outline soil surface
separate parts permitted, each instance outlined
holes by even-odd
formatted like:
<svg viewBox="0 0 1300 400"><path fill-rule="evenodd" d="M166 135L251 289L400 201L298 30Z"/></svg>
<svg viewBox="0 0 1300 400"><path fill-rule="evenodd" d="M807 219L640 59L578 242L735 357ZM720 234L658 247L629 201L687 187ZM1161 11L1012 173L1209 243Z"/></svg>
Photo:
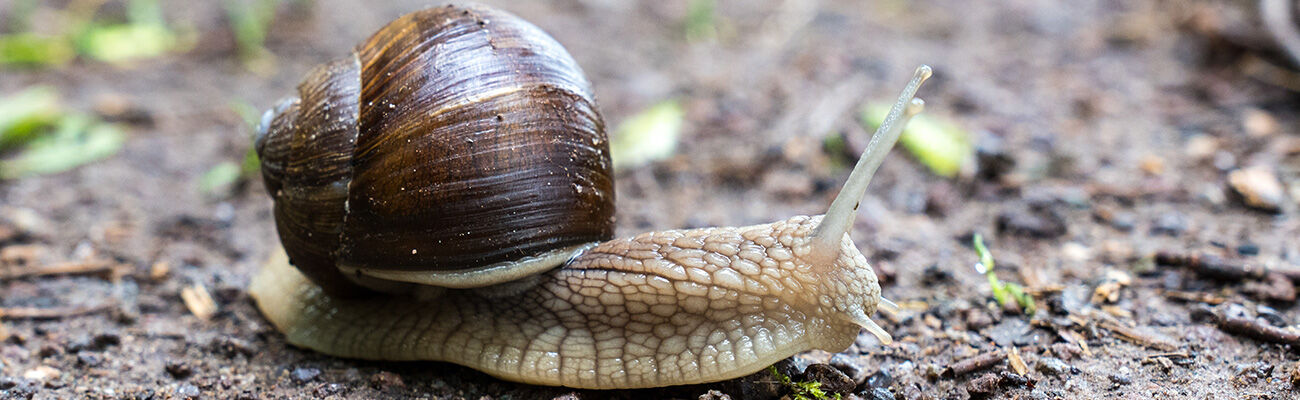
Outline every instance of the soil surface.
<svg viewBox="0 0 1300 400"><path fill-rule="evenodd" d="M905 312L876 318L898 341L885 347L866 334L842 353L813 351L779 364L787 374L862 398L1296 398L1299 372L1293 327L1300 321L1290 272L1300 268L1300 131L1296 130L1297 76L1261 29L1254 2L1074 1L1070 2L838 1L717 2L711 36L684 33L691 2L572 0L556 2L489 2L535 23L565 45L589 75L610 127L661 101L676 97L687 111L682 143L674 157L617 174L618 235L664 229L755 224L825 211L870 133L857 124L857 110L866 101L890 101L917 64L934 65L936 77L921 91L930 117L952 121L975 136L980 160L966 177L936 177L903 150L893 152L868 191L852 236L884 280L883 293ZM269 200L259 179L245 183L220 200L198 193L197 178L222 161L240 161L250 144L248 127L230 106L237 101L264 108L291 91L311 66L339 57L385 22L430 3L323 0L283 4L266 42L276 57L273 71L254 75L238 59L221 2L164 2L168 20L198 32L193 50L124 67L81 61L57 70L0 70L0 94L39 84L54 86L73 109L103 110L105 102L135 109L124 150L112 158L62 174L0 182L0 251L9 270L106 259L114 273L7 278L0 281L0 308L63 310L67 316L0 319L0 397L31 398L723 398L772 398L792 394L767 373L718 384L633 391L580 391L506 383L465 368L437 362L375 362L335 358L292 347L260 315L245 291L250 278L277 245ZM1023 284L1038 301L1035 316L997 306L970 244L973 233L983 234L997 260L1000 278ZM1230 183L1230 173L1252 167L1282 184L1276 212L1249 208ZM183 289L203 286L218 304L216 314L204 322L181 301ZM971 357L987 357L992 366L966 371ZM828 150L822 143L841 136L849 151ZM0 2L3 16L15 2Z"/></svg>

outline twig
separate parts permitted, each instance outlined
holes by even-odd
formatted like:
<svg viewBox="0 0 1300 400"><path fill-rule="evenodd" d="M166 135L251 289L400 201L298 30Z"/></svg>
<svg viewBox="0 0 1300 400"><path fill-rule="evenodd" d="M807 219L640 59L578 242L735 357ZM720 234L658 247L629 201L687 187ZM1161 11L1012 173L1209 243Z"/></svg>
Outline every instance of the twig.
<svg viewBox="0 0 1300 400"><path fill-rule="evenodd" d="M6 319L10 320L21 319L32 319L41 320L67 318L97 313L109 310L114 306L111 303L92 306L58 307L50 308L22 307L0 308L0 319Z"/></svg>
<svg viewBox="0 0 1300 400"><path fill-rule="evenodd" d="M971 357L951 365L941 372L941 376L948 378L965 375L965 374L989 368L1007 359L1006 354L998 350Z"/></svg>
<svg viewBox="0 0 1300 400"><path fill-rule="evenodd" d="M50 264L26 268L20 268L12 267L0 269L0 279L8 279L56 275L72 275L83 274L104 273L111 278L115 278L121 275L118 271L125 270L124 264L119 264L106 260L90 260L88 261L78 261Z"/></svg>
<svg viewBox="0 0 1300 400"><path fill-rule="evenodd" d="M1220 329L1226 332L1243 335L1261 341L1284 344L1295 346L1300 346L1300 333L1266 324L1258 319L1243 317L1229 317L1217 316L1216 321Z"/></svg>
<svg viewBox="0 0 1300 400"><path fill-rule="evenodd" d="M1179 266L1188 268L1202 275L1224 279L1236 280L1265 278L1269 273L1277 273L1295 282L1300 283L1300 268L1290 267L1277 267L1271 268L1267 266L1247 264L1237 260L1231 260L1208 253L1188 254L1166 251L1160 251L1155 256L1155 260L1159 265Z"/></svg>
<svg viewBox="0 0 1300 400"><path fill-rule="evenodd" d="M1106 320L1099 320L1097 326L1114 333L1120 338L1135 344L1168 352L1177 348L1177 345L1166 340L1152 336L1146 333L1119 323L1114 321Z"/></svg>
<svg viewBox="0 0 1300 400"><path fill-rule="evenodd" d="M1200 292L1194 292L1171 290L1158 290L1160 294L1161 294L1168 298L1178 300L1192 302L1198 302L1213 305L1218 305L1223 303L1227 300L1224 297L1210 293Z"/></svg>

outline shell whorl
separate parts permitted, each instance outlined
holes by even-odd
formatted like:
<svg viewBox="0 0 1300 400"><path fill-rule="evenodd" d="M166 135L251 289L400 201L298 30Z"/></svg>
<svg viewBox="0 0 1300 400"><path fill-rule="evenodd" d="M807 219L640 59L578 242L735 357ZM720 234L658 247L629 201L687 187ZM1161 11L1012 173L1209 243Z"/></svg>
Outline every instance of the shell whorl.
<svg viewBox="0 0 1300 400"><path fill-rule="evenodd" d="M276 201L277 226L290 258L308 277L331 290L328 282L347 278L338 272L339 266L402 271L466 270L612 237L614 205L613 181L604 126L589 85L577 64L557 42L536 27L512 15L483 7L446 6L414 12L395 20L358 46L350 57L318 67L299 87L299 98L287 100L275 110L258 142L266 183Z"/></svg>

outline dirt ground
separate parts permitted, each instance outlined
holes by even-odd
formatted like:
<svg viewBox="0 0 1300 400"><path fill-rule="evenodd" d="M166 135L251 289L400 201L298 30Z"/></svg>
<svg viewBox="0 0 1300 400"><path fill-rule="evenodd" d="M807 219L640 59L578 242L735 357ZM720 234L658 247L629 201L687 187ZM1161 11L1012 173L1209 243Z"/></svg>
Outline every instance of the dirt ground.
<svg viewBox="0 0 1300 400"><path fill-rule="evenodd" d="M1297 78L1259 27L1254 2L1084 1L835 1L717 2L714 36L691 39L682 32L689 2L573 0L556 2L487 2L529 19L563 43L588 73L610 126L664 99L678 98L686 108L685 134L675 157L617 175L619 236L660 229L754 224L825 211L854 158L824 149L825 138L843 135L850 149L860 149L870 134L855 122L864 101L890 101L917 64L934 65L935 77L921 92L929 115L954 122L974 134L982 155L975 175L952 179L937 177L903 151L895 151L872 184L852 236L884 280L883 293L907 311L879 321L899 342L882 347L867 336L843 353L810 352L783 363L787 371L826 362L856 380L848 395L871 399L1026 398L1284 399L1300 397L1300 348L1255 339L1229 322L1248 321L1251 329L1296 326L1300 319L1288 270L1300 270L1300 131L1296 130ZM195 181L215 164L241 158L249 146L249 129L229 104L242 101L263 109L292 90L311 66L337 57L392 18L431 3L403 0L377 6L354 0L323 0L283 5L267 39L277 67L267 76L252 74L238 61L220 2L164 2L169 21L189 23L200 35L194 50L122 68L86 61L55 70L0 70L0 94L39 84L54 85L73 108L91 110L106 101L126 104L148 118L130 124L126 147L113 158L64 173L0 183L0 247L38 252L34 266L97 258L124 264L119 276L59 275L0 280L0 308L89 308L89 313L53 318L5 317L0 345L0 397L49 398L611 398L777 397L789 393L764 389L771 376L682 388L603 392L518 385L447 363L391 363L338 359L291 347L259 314L243 288L276 244L270 201L258 180L217 201L199 194ZM1023 283L1038 299L1035 317L998 309L985 278L974 270L973 232L988 239L1003 280ZM1255 166L1279 178L1285 192L1277 213L1248 208L1228 184L1231 171ZM179 293L196 283L208 289L220 308L209 321L198 320L183 303ZM997 358L990 368L950 376L944 371L973 356L1015 350L1029 371ZM1281 273L1232 277L1196 272L1244 265ZM1220 256L1223 262L1180 263L1181 256ZM1283 328L1272 341L1300 343Z"/></svg>

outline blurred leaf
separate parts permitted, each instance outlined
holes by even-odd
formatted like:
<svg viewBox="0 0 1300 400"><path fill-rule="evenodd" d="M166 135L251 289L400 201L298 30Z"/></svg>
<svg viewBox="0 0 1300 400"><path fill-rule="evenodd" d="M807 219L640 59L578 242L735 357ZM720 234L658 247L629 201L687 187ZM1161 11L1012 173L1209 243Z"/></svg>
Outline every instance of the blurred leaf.
<svg viewBox="0 0 1300 400"><path fill-rule="evenodd" d="M14 65L40 67L61 66L71 61L75 55L73 47L64 37L43 35L26 32L20 33L0 35L0 65Z"/></svg>
<svg viewBox="0 0 1300 400"><path fill-rule="evenodd" d="M46 86L35 86L0 99L0 151L20 145L34 138L39 131L52 125L57 121L61 112L57 93L53 88Z"/></svg>
<svg viewBox="0 0 1300 400"><path fill-rule="evenodd" d="M247 68L256 72L267 72L274 68L274 55L264 47L265 40L280 0L224 0L226 12L241 57L244 61Z"/></svg>
<svg viewBox="0 0 1300 400"><path fill-rule="evenodd" d="M685 33L687 40L694 41L706 40L715 37L717 33L715 22L715 4L714 0L693 0L689 3L687 13L685 17L684 26Z"/></svg>
<svg viewBox="0 0 1300 400"><path fill-rule="evenodd" d="M63 172L85 164L106 158L116 153L125 141L125 135L114 125L101 123L91 116L85 115L67 115L60 119L54 132L34 138L14 157L0 161L0 179L12 179L36 175Z"/></svg>
<svg viewBox="0 0 1300 400"><path fill-rule="evenodd" d="M119 63L142 59L158 57L166 53L176 45L177 40L174 34L164 26L148 24L118 24L114 25L92 27L82 34L78 41L80 52L96 60L112 63Z"/></svg>
<svg viewBox="0 0 1300 400"><path fill-rule="evenodd" d="M228 107L246 123L247 128L251 129L255 129L260 121L261 117L261 112L255 107L246 101L240 100L232 100L228 103Z"/></svg>
<svg viewBox="0 0 1300 400"><path fill-rule="evenodd" d="M670 156L674 153L683 126L684 110L677 100L665 100L629 118L616 128L610 144L612 161L615 170L644 165Z"/></svg>
<svg viewBox="0 0 1300 400"><path fill-rule="evenodd" d="M211 168L200 177L198 183L198 188L201 194L212 198L223 197L229 194L234 185L239 179L241 175L241 166L235 162L229 161L225 161Z"/></svg>
<svg viewBox="0 0 1300 400"><path fill-rule="evenodd" d="M250 146L248 151L246 152L241 164L241 176L245 178L251 178L257 176L260 172L260 160L255 147Z"/></svg>
<svg viewBox="0 0 1300 400"><path fill-rule="evenodd" d="M974 160L974 151L970 134L951 122L934 118L924 113L912 118L898 141L920 162L937 175L950 178L956 176L966 165ZM862 116L863 124L874 130L882 123L892 104L874 103L865 107Z"/></svg>

